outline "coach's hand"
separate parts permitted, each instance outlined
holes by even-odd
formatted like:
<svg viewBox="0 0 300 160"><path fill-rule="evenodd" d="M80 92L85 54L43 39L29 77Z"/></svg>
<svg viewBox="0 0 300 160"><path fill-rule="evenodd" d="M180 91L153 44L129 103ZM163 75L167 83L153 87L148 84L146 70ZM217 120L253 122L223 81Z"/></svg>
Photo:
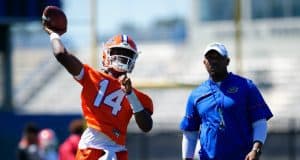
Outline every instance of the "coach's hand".
<svg viewBox="0 0 300 160"><path fill-rule="evenodd" d="M259 160L259 155L260 157L259 152L258 154L255 150L251 150L247 155L245 159L246 160Z"/></svg>

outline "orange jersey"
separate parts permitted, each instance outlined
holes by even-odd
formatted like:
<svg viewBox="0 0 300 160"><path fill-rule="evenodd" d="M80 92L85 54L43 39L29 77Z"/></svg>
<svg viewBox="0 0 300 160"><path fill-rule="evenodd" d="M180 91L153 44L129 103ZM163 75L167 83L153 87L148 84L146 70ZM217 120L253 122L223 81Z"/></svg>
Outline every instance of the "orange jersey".
<svg viewBox="0 0 300 160"><path fill-rule="evenodd" d="M117 79L103 72L98 71L85 64L84 65L84 74L81 80L77 80L82 86L81 98L83 114L87 122L88 127L93 128L105 134L118 144L125 145L127 127L132 116L133 112L127 99L125 93L121 89L121 85ZM140 101L144 108L152 114L153 112L153 104L151 98L145 94L141 92L136 89L132 89Z"/></svg>

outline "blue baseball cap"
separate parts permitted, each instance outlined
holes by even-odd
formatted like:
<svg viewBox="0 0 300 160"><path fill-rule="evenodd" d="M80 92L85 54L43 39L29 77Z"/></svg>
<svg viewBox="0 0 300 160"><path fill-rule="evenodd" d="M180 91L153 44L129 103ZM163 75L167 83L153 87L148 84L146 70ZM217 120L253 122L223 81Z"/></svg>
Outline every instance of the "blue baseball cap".
<svg viewBox="0 0 300 160"><path fill-rule="evenodd" d="M221 56L228 58L228 52L224 44L218 42L215 42L208 44L203 53L204 57L209 51L213 50L217 51Z"/></svg>

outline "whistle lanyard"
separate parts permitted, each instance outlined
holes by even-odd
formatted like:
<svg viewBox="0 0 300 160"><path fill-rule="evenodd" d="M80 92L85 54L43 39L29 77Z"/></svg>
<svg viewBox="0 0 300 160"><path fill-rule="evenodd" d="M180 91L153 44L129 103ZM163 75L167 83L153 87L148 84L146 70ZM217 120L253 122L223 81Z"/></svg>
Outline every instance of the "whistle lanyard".
<svg viewBox="0 0 300 160"><path fill-rule="evenodd" d="M216 87L216 85L211 83L213 83L212 81L210 84L210 90L212 91L214 99L216 103L217 112L220 119L219 126L217 127L221 130L224 130L226 126L223 114L224 104L224 96L220 89L221 88ZM220 99L220 100L218 99L219 97Z"/></svg>

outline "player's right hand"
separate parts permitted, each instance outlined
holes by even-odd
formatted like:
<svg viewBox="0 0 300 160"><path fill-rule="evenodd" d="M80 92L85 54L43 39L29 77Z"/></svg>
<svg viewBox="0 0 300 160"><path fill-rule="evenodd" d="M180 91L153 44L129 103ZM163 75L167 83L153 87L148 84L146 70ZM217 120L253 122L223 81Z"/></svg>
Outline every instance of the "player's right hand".
<svg viewBox="0 0 300 160"><path fill-rule="evenodd" d="M44 31L50 35L50 34L54 32L54 31L49 28L48 27L46 21L43 20L42 23Z"/></svg>
<svg viewBox="0 0 300 160"><path fill-rule="evenodd" d="M42 18L42 23L45 29L44 29L48 34L54 32L60 35L63 35L67 30L67 18L63 10L59 8L56 6L46 6L43 11Z"/></svg>

